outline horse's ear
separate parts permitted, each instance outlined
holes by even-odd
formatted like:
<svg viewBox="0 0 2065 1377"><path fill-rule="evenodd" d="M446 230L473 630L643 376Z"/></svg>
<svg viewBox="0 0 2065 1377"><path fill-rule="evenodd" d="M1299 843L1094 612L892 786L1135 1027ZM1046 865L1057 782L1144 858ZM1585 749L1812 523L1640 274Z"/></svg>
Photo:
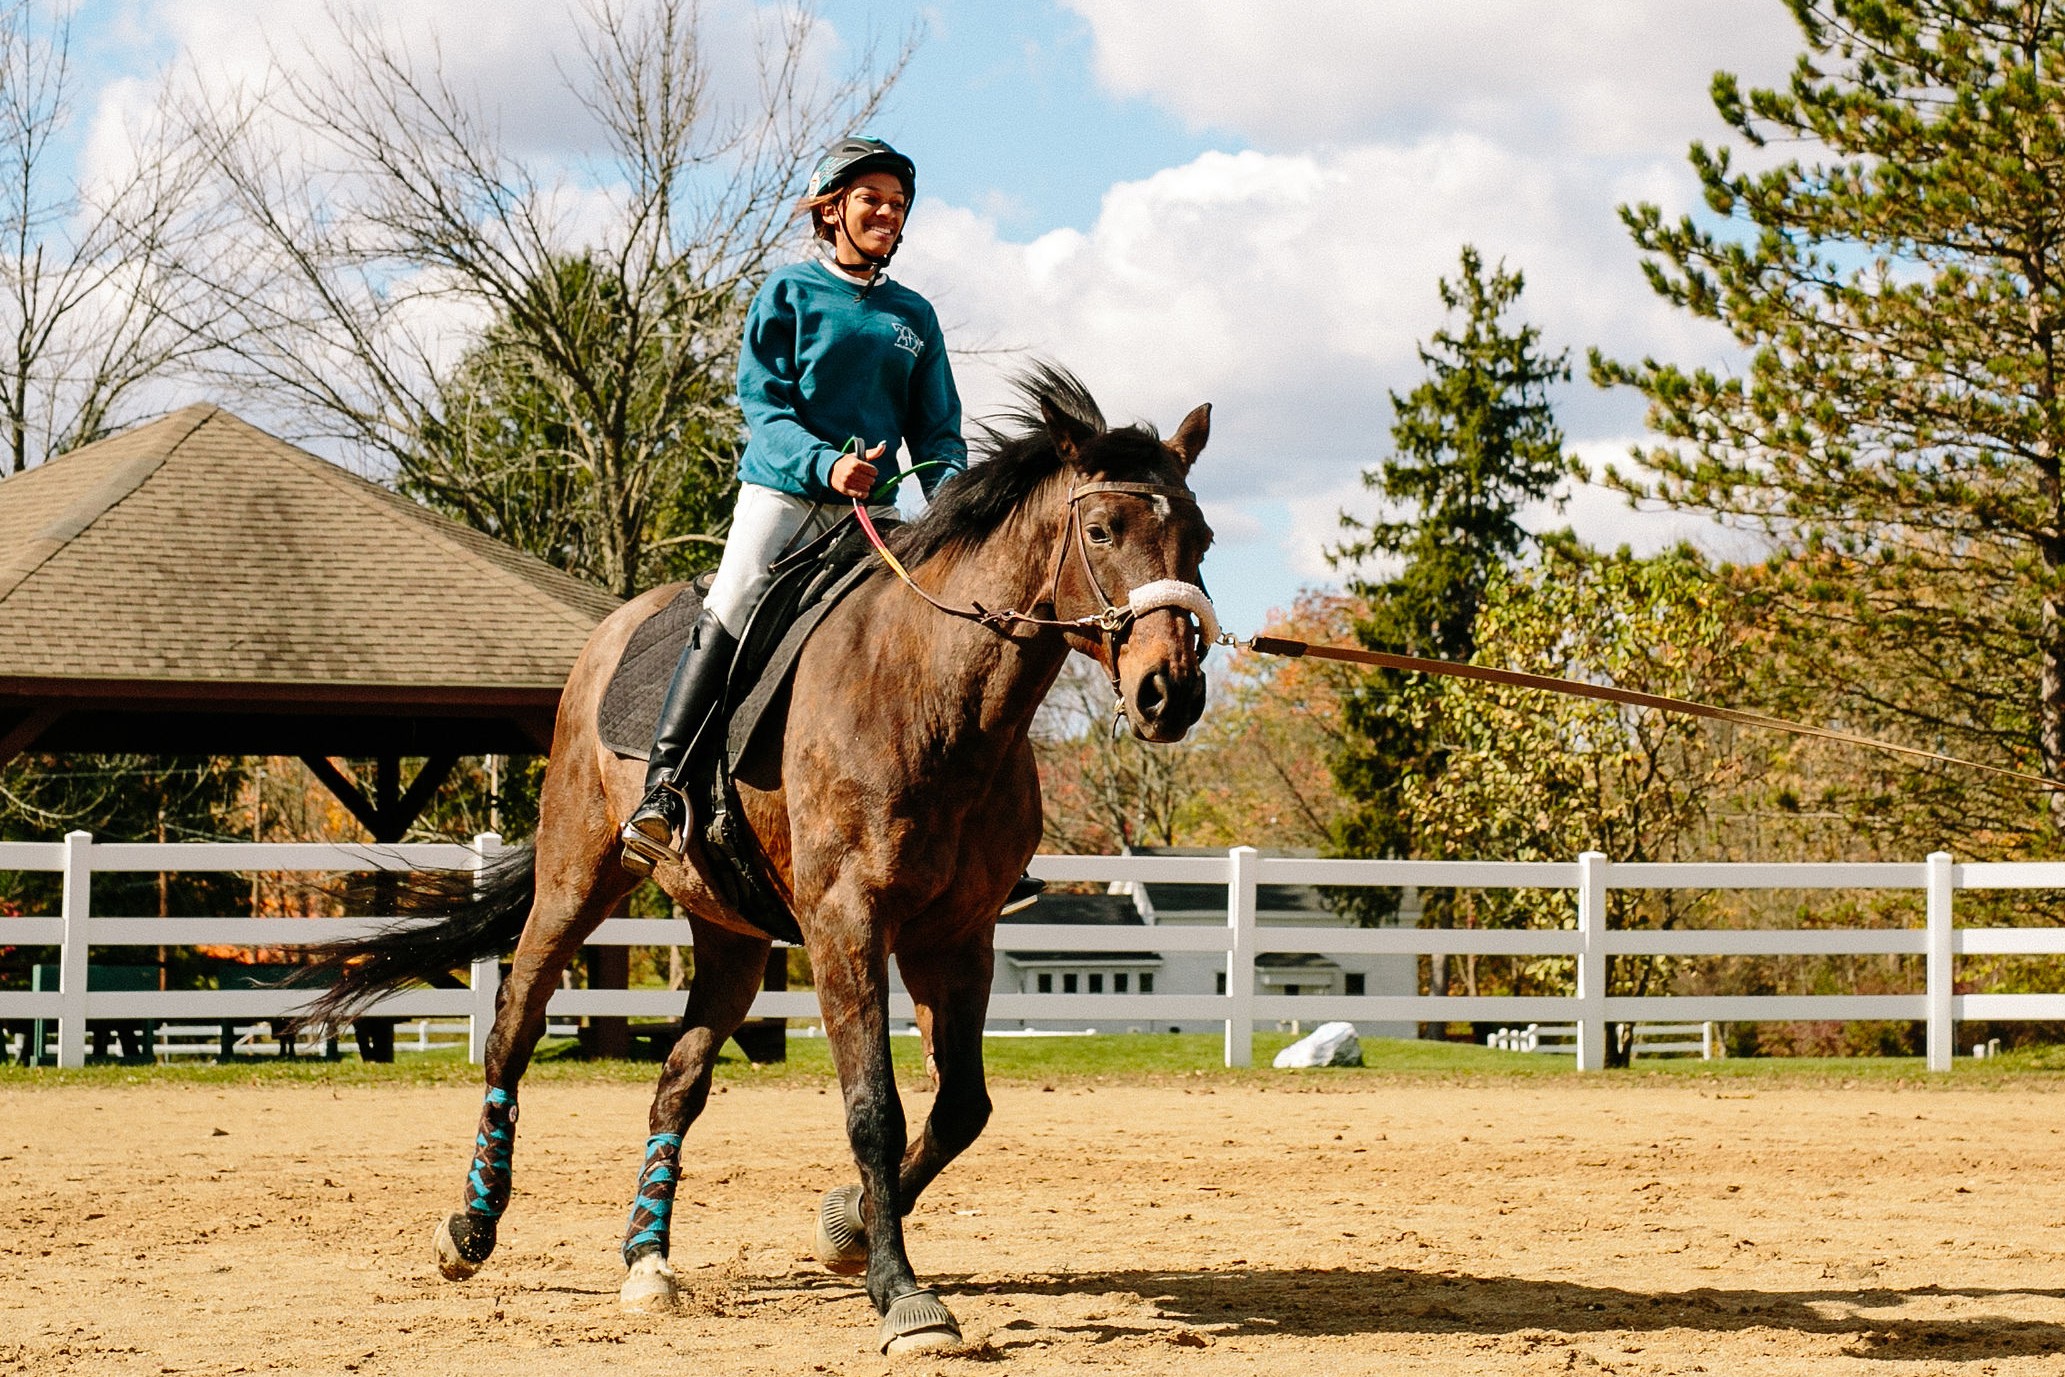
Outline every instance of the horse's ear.
<svg viewBox="0 0 2065 1377"><path fill-rule="evenodd" d="M1050 398L1042 397L1039 404L1045 424L1058 455L1066 463L1073 463L1082 449L1096 435L1093 427L1059 407Z"/></svg>
<svg viewBox="0 0 2065 1377"><path fill-rule="evenodd" d="M1207 402L1193 409L1179 425L1175 434L1166 442L1167 446L1177 457L1186 474L1209 440L1211 405Z"/></svg>

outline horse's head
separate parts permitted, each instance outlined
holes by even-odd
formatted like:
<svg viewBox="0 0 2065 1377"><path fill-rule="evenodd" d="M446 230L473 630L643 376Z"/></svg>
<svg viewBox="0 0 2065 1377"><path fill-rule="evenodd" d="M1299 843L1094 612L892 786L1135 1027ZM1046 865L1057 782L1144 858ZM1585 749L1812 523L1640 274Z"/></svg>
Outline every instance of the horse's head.
<svg viewBox="0 0 2065 1377"><path fill-rule="evenodd" d="M1101 629L1068 632L1072 644L1101 663L1115 683L1135 735L1151 742L1180 740L1203 712L1206 694L1203 653L1218 629L1198 571L1213 535L1185 481L1210 432L1210 406L1198 405L1165 442L1141 425L1111 430L1049 394L1038 396L1040 411L1059 459L1069 508L1050 586L1057 618L1103 617Z"/></svg>

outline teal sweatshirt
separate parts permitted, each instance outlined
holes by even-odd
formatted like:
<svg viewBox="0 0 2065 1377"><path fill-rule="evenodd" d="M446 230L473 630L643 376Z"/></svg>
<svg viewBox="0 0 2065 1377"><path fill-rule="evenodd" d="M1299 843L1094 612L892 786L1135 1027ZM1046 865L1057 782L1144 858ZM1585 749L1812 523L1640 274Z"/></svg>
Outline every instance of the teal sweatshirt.
<svg viewBox="0 0 2065 1377"><path fill-rule="evenodd" d="M848 438L889 446L877 466L885 477L893 471L899 445L907 449L912 464L943 460L946 467L922 470L918 476L926 495L966 465L961 409L936 314L920 294L888 279L865 294L816 259L780 268L768 277L750 306L738 365L738 395L750 432L739 475L746 482L818 501L843 501L829 486L830 472Z"/></svg>

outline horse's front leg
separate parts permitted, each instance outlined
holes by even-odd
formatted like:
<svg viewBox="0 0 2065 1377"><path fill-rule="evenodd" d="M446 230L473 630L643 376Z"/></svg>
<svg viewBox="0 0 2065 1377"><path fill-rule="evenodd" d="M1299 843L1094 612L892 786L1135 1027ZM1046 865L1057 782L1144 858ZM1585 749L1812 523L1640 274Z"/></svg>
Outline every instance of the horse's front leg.
<svg viewBox="0 0 2065 1377"><path fill-rule="evenodd" d="M955 946L926 945L924 950L898 953L899 968L917 1006L928 1066L937 1089L933 1105L919 1136L903 1158L899 1182L899 1204L906 1215L938 1174L981 1135L993 1109L986 1087L982 1045L994 958L990 936L986 931Z"/></svg>
<svg viewBox="0 0 2065 1377"><path fill-rule="evenodd" d="M849 1138L861 1179L857 1213L867 1250L866 1288L883 1320L879 1338L883 1351L890 1354L950 1346L961 1339L958 1324L934 1291L920 1286L909 1263L903 1239L900 1173L906 1146L906 1121L894 1077L888 1034L887 951L878 928L857 896L827 895L811 934L810 952L831 1051L842 1085Z"/></svg>
<svg viewBox="0 0 2065 1377"><path fill-rule="evenodd" d="M993 951L987 934L963 944L898 953L899 967L917 1008L917 1018L936 1095L930 1112L915 1141L909 1145L900 1164L898 1194L899 1216L909 1216L922 1193L949 1163L976 1140L987 1123L992 1109L985 1082L981 1037L986 1016ZM817 1257L831 1271L848 1275L866 1270L870 1255L859 1186L843 1186L828 1192L821 1203L816 1242Z"/></svg>

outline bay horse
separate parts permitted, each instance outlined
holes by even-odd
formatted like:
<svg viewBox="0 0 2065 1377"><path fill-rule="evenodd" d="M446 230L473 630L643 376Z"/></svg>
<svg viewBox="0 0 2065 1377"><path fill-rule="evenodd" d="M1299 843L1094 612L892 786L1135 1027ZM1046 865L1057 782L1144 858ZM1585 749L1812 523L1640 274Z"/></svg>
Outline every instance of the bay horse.
<svg viewBox="0 0 2065 1377"><path fill-rule="evenodd" d="M1212 535L1185 480L1209 435L1210 407L1196 407L1166 442L1144 423L1112 429L1079 380L1044 365L1017 380L1022 405L984 437L976 463L942 486L925 515L887 536L911 584L880 568L852 590L811 635L796 666L785 731L765 733L736 771L746 819L805 938L860 1182L826 1194L817 1227L817 1255L836 1272L864 1273L885 1353L948 1346L961 1339L953 1314L912 1272L901 1223L935 1175L978 1137L991 1112L981 1053L999 910L1042 835L1040 789L1027 730L1071 649L1093 657L1106 669L1136 736L1151 742L1179 741L1204 710L1203 654L1217 631L1197 574ZM461 1208L437 1226L440 1271L461 1280L487 1262L510 1191L518 1090L561 973L589 935L638 882L620 868L618 828L640 797L645 762L614 754L597 735L600 700L634 630L686 589L677 583L639 595L603 621L574 664L559 708L533 848L516 852L431 910L368 941L328 948L323 964L338 980L311 1012L332 1020L391 990L515 948L485 1052L486 1095ZM690 915L695 961L682 1032L664 1063L650 1112L649 1137L625 1241L621 1302L633 1311L671 1308L677 1287L667 1257L683 1135L706 1104L718 1049L741 1024L760 986L772 942L722 900L694 839L681 859L651 876ZM912 1144L891 1067L887 965L893 954L911 996L937 1096Z"/></svg>

